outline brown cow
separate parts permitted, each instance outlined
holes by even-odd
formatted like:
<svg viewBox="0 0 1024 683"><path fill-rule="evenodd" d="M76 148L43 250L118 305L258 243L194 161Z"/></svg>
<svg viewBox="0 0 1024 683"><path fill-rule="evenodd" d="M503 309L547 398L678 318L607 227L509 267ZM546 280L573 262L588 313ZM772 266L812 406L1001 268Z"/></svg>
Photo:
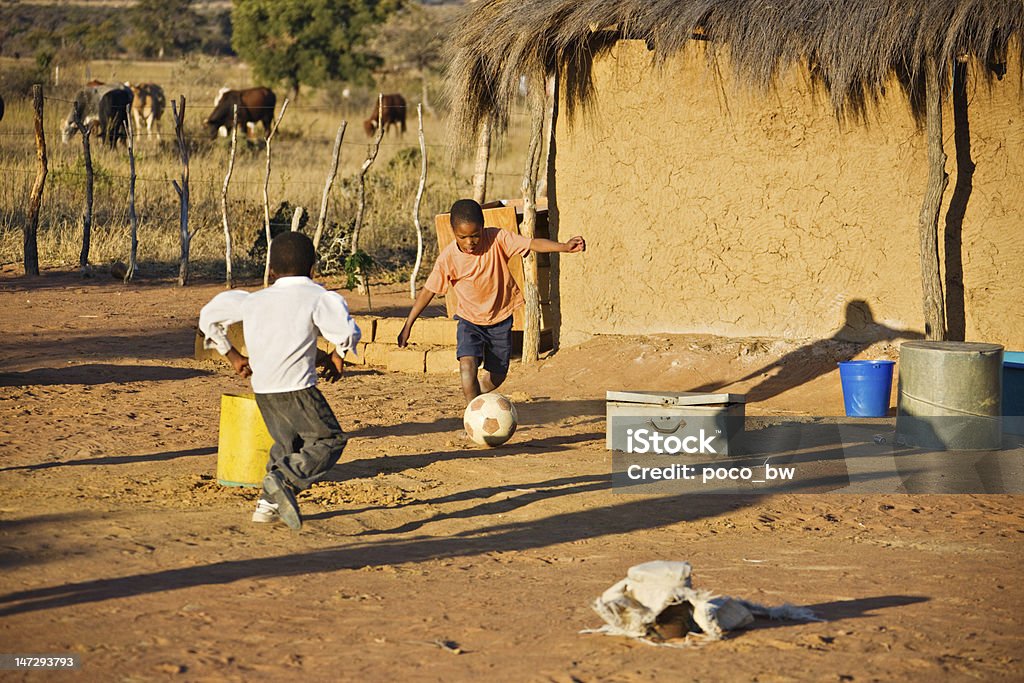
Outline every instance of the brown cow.
<svg viewBox="0 0 1024 683"><path fill-rule="evenodd" d="M364 129L367 135L371 137L377 132L378 116L385 132L392 126L398 127L400 136L406 132L406 102L403 96L399 94L384 94L380 101L376 102L371 117L364 122ZM379 112L378 107L383 104L383 113Z"/></svg>
<svg viewBox="0 0 1024 683"><path fill-rule="evenodd" d="M246 130L248 139L252 140L256 122L262 122L264 129L264 137L268 136L274 116L274 111L276 104L276 96L270 89L262 87L240 90L222 90L215 104L213 111L205 121L211 138L217 137L218 128L223 127L230 129L233 119L233 109L236 104L238 108L238 124Z"/></svg>

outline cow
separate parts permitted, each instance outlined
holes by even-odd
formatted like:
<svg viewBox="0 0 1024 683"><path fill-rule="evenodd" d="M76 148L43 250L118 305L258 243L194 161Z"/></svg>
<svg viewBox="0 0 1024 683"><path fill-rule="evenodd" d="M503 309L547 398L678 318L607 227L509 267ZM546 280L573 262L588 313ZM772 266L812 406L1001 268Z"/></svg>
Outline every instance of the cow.
<svg viewBox="0 0 1024 683"><path fill-rule="evenodd" d="M225 93L229 92L231 89L223 86L218 92L213 102L214 107L216 107ZM246 123L247 138L250 138L255 135L255 123L251 121ZM228 128L222 124L217 130L217 134L221 137L226 138L228 135Z"/></svg>
<svg viewBox="0 0 1024 683"><path fill-rule="evenodd" d="M245 126L248 140L253 141L256 122L262 122L264 129L264 137L269 136L272 121L276 104L276 96L270 89L262 87L240 90L222 90L215 103L214 110L205 121L211 138L216 137L219 128L230 129L233 119L233 109L237 104L237 121L240 126Z"/></svg>
<svg viewBox="0 0 1024 683"><path fill-rule="evenodd" d="M372 137L376 133L379 113L381 122L385 132L392 126L398 127L399 137L406 132L406 102L403 96L399 94L384 94L376 104L370 118L364 121L364 129L368 137ZM381 114L377 108L383 105L383 111Z"/></svg>
<svg viewBox="0 0 1024 683"><path fill-rule="evenodd" d="M166 101L163 89L158 85L151 83L143 83L135 85L126 82L125 86L131 89L133 95L132 108L132 115L134 120L136 135L141 129L144 120L148 139L152 137L155 123L157 140L160 140L159 123L166 106Z"/></svg>
<svg viewBox="0 0 1024 683"><path fill-rule="evenodd" d="M111 148L115 147L118 140L126 140L125 123L132 105L133 95L131 90L121 86L102 85L84 88L76 95L75 102L80 106L83 125L91 125L94 121L98 122L98 131L100 139L108 143ZM62 140L66 144L77 131L74 119L74 106L65 121L62 131Z"/></svg>
<svg viewBox="0 0 1024 683"><path fill-rule="evenodd" d="M0 97L0 120L4 119L3 118L4 112L4 101L2 97Z"/></svg>

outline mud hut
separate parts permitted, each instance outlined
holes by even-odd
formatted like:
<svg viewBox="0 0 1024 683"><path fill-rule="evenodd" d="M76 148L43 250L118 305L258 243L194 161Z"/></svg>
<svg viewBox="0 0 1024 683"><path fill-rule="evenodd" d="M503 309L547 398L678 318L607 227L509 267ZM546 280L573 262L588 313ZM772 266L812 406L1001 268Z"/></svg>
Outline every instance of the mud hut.
<svg viewBox="0 0 1024 683"><path fill-rule="evenodd" d="M554 76L558 94L547 171L550 224L561 238L582 232L588 239L588 256L561 260L551 278L562 343L576 343L593 334L702 333L820 338L839 334L868 340L879 329L916 330L932 338L985 340L1024 350L1024 97L1021 46L1024 3L992 0L860 0L763 2L758 0L492 0L470 4L451 42L450 95L461 137L473 140L484 123L504 131L517 102L521 76L536 84Z"/></svg>

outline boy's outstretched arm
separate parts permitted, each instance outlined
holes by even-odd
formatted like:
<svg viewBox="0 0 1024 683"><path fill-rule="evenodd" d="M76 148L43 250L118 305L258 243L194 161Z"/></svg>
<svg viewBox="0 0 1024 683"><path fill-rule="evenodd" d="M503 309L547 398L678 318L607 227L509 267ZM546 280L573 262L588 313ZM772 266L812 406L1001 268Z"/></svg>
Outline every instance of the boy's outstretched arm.
<svg viewBox="0 0 1024 683"><path fill-rule="evenodd" d="M530 245L531 251L542 253L575 253L585 251L586 245L583 236L574 236L564 243L544 238L532 238Z"/></svg>
<svg viewBox="0 0 1024 683"><path fill-rule="evenodd" d="M405 347L408 343L409 338L413 324L418 317L429 304L435 295L433 291L423 288L420 292L415 301L404 326L397 339L397 343L399 347Z"/></svg>

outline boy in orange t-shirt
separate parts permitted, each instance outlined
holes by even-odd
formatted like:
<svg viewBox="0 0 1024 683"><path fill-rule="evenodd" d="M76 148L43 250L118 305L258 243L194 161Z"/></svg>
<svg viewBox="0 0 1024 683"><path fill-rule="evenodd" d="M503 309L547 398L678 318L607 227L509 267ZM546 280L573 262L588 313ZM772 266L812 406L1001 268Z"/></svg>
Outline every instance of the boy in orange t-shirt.
<svg viewBox="0 0 1024 683"><path fill-rule="evenodd" d="M532 239L497 228L485 228L482 209L478 203L468 198L453 203L450 214L455 241L442 250L431 273L414 303L398 339L399 347L407 346L413 324L435 295L445 293L451 286L457 294L458 346L462 387L467 401L499 387L507 375L511 351L512 312L516 307L523 304L523 297L512 277L508 265L509 258L532 251L540 253L575 253L585 250L585 240L577 235L565 243L539 238ZM478 369L482 363L485 373L478 379Z"/></svg>

